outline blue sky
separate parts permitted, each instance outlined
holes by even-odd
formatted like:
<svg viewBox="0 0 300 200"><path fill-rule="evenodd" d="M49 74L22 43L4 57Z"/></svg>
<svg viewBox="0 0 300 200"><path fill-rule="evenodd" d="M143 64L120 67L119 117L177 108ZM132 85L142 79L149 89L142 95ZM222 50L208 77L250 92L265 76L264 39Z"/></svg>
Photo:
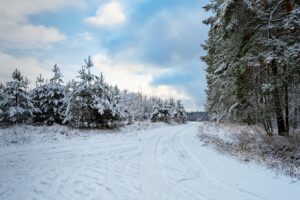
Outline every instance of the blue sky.
<svg viewBox="0 0 300 200"><path fill-rule="evenodd" d="M60 66L66 81L76 77L77 71L83 63L84 58L91 56L95 64L94 73L103 72L107 81L112 84L117 84L120 88L157 96L183 99L187 110L203 110L205 102L205 90L206 86L205 73L205 64L198 58L205 53L200 46L207 37L208 27L201 23L208 15L202 8L209 0L112 0L38 0L30 0L24 1L16 0L4 1L0 0L1 4L0 11L0 77L2 82L8 80L13 70L17 68L34 83L36 77L41 73L47 78L51 78L51 68L56 63Z"/></svg>

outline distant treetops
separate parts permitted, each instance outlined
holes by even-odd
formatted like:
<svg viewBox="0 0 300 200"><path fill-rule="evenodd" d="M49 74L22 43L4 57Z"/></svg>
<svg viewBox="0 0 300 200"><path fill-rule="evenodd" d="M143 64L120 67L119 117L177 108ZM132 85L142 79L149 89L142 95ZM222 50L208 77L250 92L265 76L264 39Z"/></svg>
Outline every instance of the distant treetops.
<svg viewBox="0 0 300 200"><path fill-rule="evenodd" d="M62 74L58 66L54 64L53 71L53 76L49 81L45 81L40 74L36 81L36 85L34 89L29 90L28 86L29 82L27 78L23 77L17 68L12 75L12 80L5 84L0 83L0 125L10 125L22 123L40 125L51 125L55 123L66 125L77 128L117 128L120 126L133 123L135 121L145 121L173 123L183 123L187 120L185 110L180 100L176 101L173 99L164 100L156 97L149 97L139 93L134 93L126 91L120 91L117 86L112 86L105 82L103 75L97 76L91 73L90 68L94 66L92 61L89 56L85 61L85 65L78 71L78 81L73 80L64 85L62 79Z"/></svg>

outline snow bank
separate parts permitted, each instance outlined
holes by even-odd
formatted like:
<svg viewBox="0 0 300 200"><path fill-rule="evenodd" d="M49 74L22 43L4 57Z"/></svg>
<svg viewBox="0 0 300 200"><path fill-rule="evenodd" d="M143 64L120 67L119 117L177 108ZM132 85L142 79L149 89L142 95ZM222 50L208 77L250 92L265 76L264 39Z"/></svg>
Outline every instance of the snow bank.
<svg viewBox="0 0 300 200"><path fill-rule="evenodd" d="M7 128L0 129L0 146L20 145L27 144L52 143L60 142L67 139L71 139L75 137L88 137L92 135L99 134L105 134L112 133L110 134L125 133L129 133L134 132L151 129L159 128L169 126L164 123L155 123L144 121L146 122L137 122L130 125L124 127L118 130L104 130L94 129L90 130L80 129L74 129L64 126L59 125L47 126L19 125Z"/></svg>

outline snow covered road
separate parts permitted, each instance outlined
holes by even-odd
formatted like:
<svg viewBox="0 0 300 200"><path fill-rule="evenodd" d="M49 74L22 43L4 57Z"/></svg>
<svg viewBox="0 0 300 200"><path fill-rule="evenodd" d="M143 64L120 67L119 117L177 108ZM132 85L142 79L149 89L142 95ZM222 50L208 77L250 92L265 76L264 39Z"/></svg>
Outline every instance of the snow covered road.
<svg viewBox="0 0 300 200"><path fill-rule="evenodd" d="M102 134L85 137L77 137L67 140L54 143L23 145L14 145L6 147L0 147L0 199L6 200L57 199L133 200L197 200L300 200L300 182L292 183L290 178L276 175L263 167L252 164L243 164L236 160L219 154L212 149L204 146L197 138L198 130L202 123L189 123L184 125L171 126L129 133Z"/></svg>

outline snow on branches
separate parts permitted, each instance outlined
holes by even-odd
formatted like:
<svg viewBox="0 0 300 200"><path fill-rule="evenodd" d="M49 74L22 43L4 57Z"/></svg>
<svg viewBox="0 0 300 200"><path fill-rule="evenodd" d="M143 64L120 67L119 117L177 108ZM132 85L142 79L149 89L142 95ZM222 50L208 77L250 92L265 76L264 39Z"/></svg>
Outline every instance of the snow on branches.
<svg viewBox="0 0 300 200"><path fill-rule="evenodd" d="M77 80L72 80L64 85L62 79L62 74L58 65L55 64L52 70L53 76L48 82L40 75L36 81L36 86L32 90L28 91L28 79L23 77L17 69L13 74L13 80L8 82L4 85L0 83L0 125L10 125L18 123L30 123L38 125L46 124L51 125L55 123L62 124L77 128L117 128L123 125L130 124L136 121L145 121L173 123L185 123L186 117L184 107L180 101L175 102L173 99L165 100L155 97L147 97L140 93L134 93L126 91L122 91L116 86L109 85L105 80L101 73L99 76L92 74L91 69L94 65L90 57L85 60L85 64L78 72Z"/></svg>

